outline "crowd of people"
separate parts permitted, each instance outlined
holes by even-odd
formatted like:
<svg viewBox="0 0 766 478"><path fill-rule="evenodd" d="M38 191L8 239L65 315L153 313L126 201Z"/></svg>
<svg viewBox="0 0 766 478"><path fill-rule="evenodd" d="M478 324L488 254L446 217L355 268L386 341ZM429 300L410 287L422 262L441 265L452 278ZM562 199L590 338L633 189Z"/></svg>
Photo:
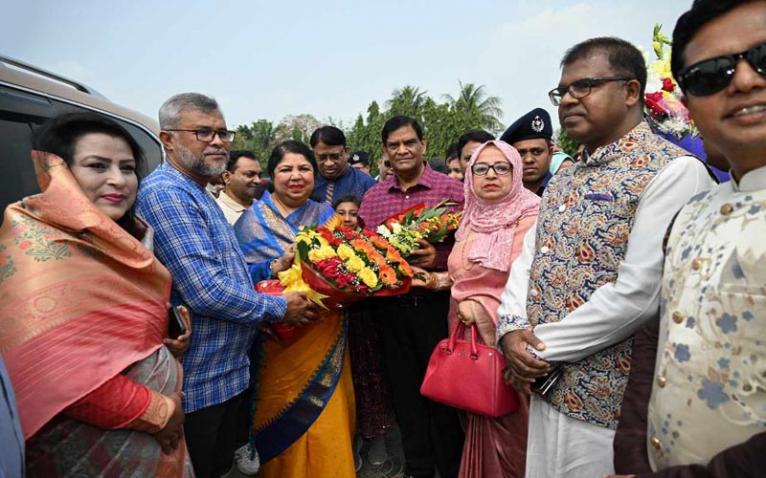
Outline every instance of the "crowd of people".
<svg viewBox="0 0 766 478"><path fill-rule="evenodd" d="M167 159L145 178L138 178L144 154L129 132L98 113L66 113L34 131L32 156L42 192L7 207L0 230L0 438L0 476L220 477L235 473L265 477L355 477L363 459L380 466L388 457L386 434L398 427L405 464L397 477L753 477L766 475L766 118L766 0L696 0L674 27L671 67L689 113L704 140L708 163L655 133L643 107L648 70L640 50L618 37L592 38L572 46L562 59L560 84L549 93L563 129L580 147L572 158L554 144L552 120L542 107L522 115L498 138L483 130L465 131L448 150L441 165L427 161L427 131L414 117L394 116L383 125L378 178L370 177L370 153L350 150L343 131L331 125L316 129L308 145L294 139L279 143L268 158L229 148L234 137L216 100L196 92L174 95L159 108L160 137ZM276 292L258 287L293 266L300 228L339 219L347 228L376 228L394 214L418 205L463 211L458 230L441 243L422 241L406 259L415 272L411 290L400 296L368 298L342 308L322 309L303 292ZM505 356L503 376L519 396L516 412L496 418L462 410L426 398L419 392L434 347L458 326ZM732 180L718 184L707 163L730 170ZM462 376L454 376L450 386L461 387Z"/></svg>

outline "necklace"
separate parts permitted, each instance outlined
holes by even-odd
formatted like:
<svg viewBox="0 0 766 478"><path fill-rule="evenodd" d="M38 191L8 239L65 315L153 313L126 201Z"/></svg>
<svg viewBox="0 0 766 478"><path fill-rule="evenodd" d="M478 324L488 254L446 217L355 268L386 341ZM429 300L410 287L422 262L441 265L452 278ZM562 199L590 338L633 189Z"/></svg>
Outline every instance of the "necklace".
<svg viewBox="0 0 766 478"><path fill-rule="evenodd" d="M277 195L272 195L271 197L277 208L284 217L288 216L293 212L299 208L297 207L290 207L286 205L280 201Z"/></svg>

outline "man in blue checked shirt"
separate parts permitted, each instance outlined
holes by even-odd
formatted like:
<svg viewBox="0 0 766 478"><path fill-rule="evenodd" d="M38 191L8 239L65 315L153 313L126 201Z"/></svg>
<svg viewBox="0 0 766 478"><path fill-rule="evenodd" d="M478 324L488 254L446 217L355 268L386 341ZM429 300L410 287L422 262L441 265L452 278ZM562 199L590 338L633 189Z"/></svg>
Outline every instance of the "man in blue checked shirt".
<svg viewBox="0 0 766 478"><path fill-rule="evenodd" d="M215 200L204 190L209 180L224 171L228 157L228 149L234 133L227 130L225 121L216 101L201 94L185 93L170 97L159 110L160 136L168 159L144 180L138 193L137 212L155 229L155 253L171 272L174 280L172 300L174 305L185 303L192 311L192 335L190 347L184 357L185 437L197 478L217 477L229 470L233 459L238 411L243 394L249 385L249 351L260 325L278 322L305 324L319 317L316 308L302 294L290 293L283 296L269 296L255 292L242 254L232 229Z"/></svg>

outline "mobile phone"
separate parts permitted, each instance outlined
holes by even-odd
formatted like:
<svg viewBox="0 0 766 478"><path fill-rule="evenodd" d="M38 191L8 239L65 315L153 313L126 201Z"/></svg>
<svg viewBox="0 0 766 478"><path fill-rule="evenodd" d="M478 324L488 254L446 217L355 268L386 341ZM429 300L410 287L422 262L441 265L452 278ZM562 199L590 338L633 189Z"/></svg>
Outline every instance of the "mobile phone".
<svg viewBox="0 0 766 478"><path fill-rule="evenodd" d="M180 305L179 306L171 307L169 311L168 337L172 339L176 339L180 336L186 333L187 329L184 322L179 309L186 306Z"/></svg>
<svg viewBox="0 0 766 478"><path fill-rule="evenodd" d="M551 389L557 382L561 376L563 372L560 366L555 366L553 370L548 374L542 377L537 378L531 387L532 391L544 397Z"/></svg>

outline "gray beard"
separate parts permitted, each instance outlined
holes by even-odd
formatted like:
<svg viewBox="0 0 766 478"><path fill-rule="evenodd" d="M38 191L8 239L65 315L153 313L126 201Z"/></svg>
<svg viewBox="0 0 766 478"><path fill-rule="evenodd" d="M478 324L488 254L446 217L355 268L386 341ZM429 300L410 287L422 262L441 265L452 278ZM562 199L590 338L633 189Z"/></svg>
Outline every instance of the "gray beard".
<svg viewBox="0 0 766 478"><path fill-rule="evenodd" d="M177 148L179 154L177 159L187 169L201 176L211 178L220 175L226 170L226 163L217 166L206 165L204 155L203 153L199 157L195 157L191 151L178 143Z"/></svg>

